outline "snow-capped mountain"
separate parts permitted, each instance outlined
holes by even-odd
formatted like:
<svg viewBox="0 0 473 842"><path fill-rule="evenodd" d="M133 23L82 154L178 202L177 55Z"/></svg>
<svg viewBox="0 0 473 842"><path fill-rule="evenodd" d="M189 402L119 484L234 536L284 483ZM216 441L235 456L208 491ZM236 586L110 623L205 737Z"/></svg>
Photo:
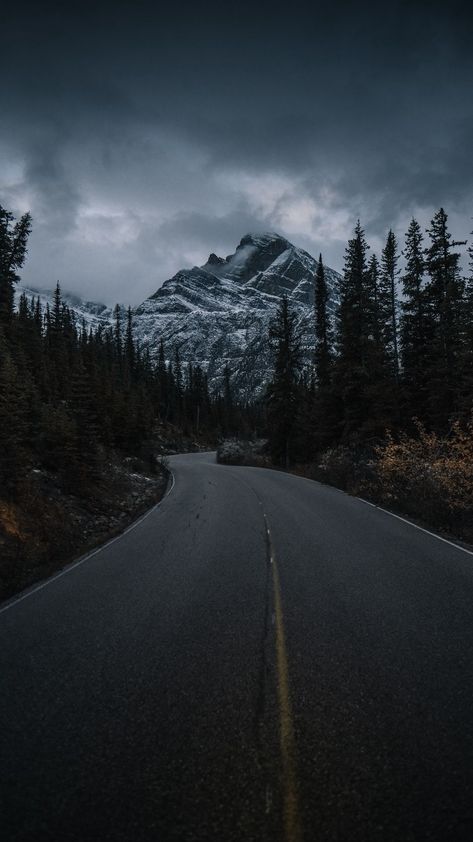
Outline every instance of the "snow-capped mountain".
<svg viewBox="0 0 473 842"><path fill-rule="evenodd" d="M182 361L199 364L207 371L211 387L221 387L225 365L231 370L233 387L241 400L250 399L260 394L270 374L271 364L267 340L270 321L283 295L287 296L298 317L303 336L303 344L307 361L311 359L314 346L314 281L316 262L313 257L277 234L270 233L262 235L245 235L234 253L223 259L212 253L204 266L180 271L135 311L135 332L141 343L150 347L152 354L156 355L161 337L167 349L178 346ZM330 292L329 308L333 313L338 297L339 274L327 267L326 277Z"/></svg>
<svg viewBox="0 0 473 842"><path fill-rule="evenodd" d="M135 336L142 346L148 346L153 357L157 356L162 338L169 358L178 347L182 363L198 364L207 371L211 390L222 386L224 367L228 365L235 394L244 401L260 395L271 373L271 363L268 345L269 324L283 295L287 296L297 315L303 338L303 345L307 363L311 362L314 345L314 281L317 260L276 233L244 236L233 254L223 258L212 253L203 266L181 271L166 282L134 311ZM88 328L111 324L113 311L105 305L82 301L76 296L64 292L63 300L75 312L79 325L84 319ZM339 274L326 266L326 277L330 292L329 310L333 313L338 299ZM29 298L39 295L44 308L47 302L52 307L53 292L34 290L19 286L18 293L25 292Z"/></svg>
<svg viewBox="0 0 473 842"><path fill-rule="evenodd" d="M91 327L94 331L99 325L108 326L112 323L112 309L101 303L84 301L78 296L72 293L61 291L61 298L70 310L74 312L79 327L84 321L88 331ZM32 288L20 283L16 288L16 303L23 292L29 300L39 298L44 313L48 304L52 310L54 302L54 291L41 289Z"/></svg>

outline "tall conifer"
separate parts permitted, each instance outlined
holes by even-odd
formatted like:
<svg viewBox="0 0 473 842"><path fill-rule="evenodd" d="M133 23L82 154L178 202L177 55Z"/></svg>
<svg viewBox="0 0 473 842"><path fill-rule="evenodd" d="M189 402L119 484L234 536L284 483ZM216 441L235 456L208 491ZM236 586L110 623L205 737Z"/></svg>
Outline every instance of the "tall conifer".
<svg viewBox="0 0 473 842"><path fill-rule="evenodd" d="M429 280L426 289L426 297L433 328L427 363L428 377L428 392L430 421L438 429L445 428L458 406L461 360L461 326L465 289L460 270L460 253L455 250L457 246L463 245L465 241L453 241L447 226L448 217L442 207L433 218L429 229L430 245L425 251L426 264Z"/></svg>
<svg viewBox="0 0 473 842"><path fill-rule="evenodd" d="M327 306L329 299L329 293L325 277L324 264L320 253L317 268L315 282L315 366L316 383L319 388L325 388L330 384L332 375L333 351L333 333Z"/></svg>
<svg viewBox="0 0 473 842"><path fill-rule="evenodd" d="M288 466L292 458L291 447L291 440L296 428L299 406L299 392L298 383L302 362L301 344L296 315L291 309L286 296L284 296L271 323L269 336L274 362L274 374L267 391L267 405L269 444L273 460L277 463Z"/></svg>
<svg viewBox="0 0 473 842"><path fill-rule="evenodd" d="M387 236L385 247L383 248L381 260L380 293L381 314L383 323L384 344L392 369L394 380L398 385L400 368L399 363L398 338L398 309L396 283L397 275L399 274L398 265L399 258L397 240L391 229Z"/></svg>
<svg viewBox="0 0 473 842"><path fill-rule="evenodd" d="M16 271L23 265L26 255L28 238L31 231L31 215L27 212L16 223L13 215L0 205L0 324L10 324L14 309L14 284L20 279Z"/></svg>
<svg viewBox="0 0 473 842"><path fill-rule="evenodd" d="M405 268L401 278L403 297L401 304L400 338L404 403L403 409L407 422L414 417L424 419L426 412L426 383L427 345L431 330L431 315L428 310L425 286L425 267L422 230L417 220L413 218L406 234L404 252Z"/></svg>

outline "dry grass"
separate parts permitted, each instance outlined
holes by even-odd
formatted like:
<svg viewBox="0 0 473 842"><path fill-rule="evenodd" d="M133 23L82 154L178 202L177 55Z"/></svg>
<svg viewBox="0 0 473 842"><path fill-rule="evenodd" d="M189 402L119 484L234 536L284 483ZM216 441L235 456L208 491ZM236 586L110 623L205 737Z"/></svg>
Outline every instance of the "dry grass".
<svg viewBox="0 0 473 842"><path fill-rule="evenodd" d="M20 526L18 508L13 504L0 500L0 532L3 531L7 536L22 541L23 537Z"/></svg>
<svg viewBox="0 0 473 842"><path fill-rule="evenodd" d="M390 436L386 442L375 449L375 470L377 481L377 494L385 503L400 507L434 525L460 532L467 539L473 538L473 423L464 428L458 423L454 423L447 437L426 431L422 424L417 425L418 436L414 437L402 436L396 441Z"/></svg>
<svg viewBox="0 0 473 842"><path fill-rule="evenodd" d="M397 439L387 434L385 441L370 450L355 450L341 446L332 448L324 453L317 464L298 466L297 472L343 489L352 494L359 495L418 520L437 530L449 532L468 541L473 541L473 422L463 426L457 422L452 425L448 435L442 436L428 431L418 422L416 436L400 435Z"/></svg>
<svg viewBox="0 0 473 842"><path fill-rule="evenodd" d="M157 472L149 473L142 462L123 459L110 464L99 485L91 489L88 495L79 497L65 491L54 476L45 472L33 474L22 486L14 503L0 498L0 598L6 598L37 580L49 575L66 563L123 530L127 525L161 497L164 491L166 478L164 465Z"/></svg>

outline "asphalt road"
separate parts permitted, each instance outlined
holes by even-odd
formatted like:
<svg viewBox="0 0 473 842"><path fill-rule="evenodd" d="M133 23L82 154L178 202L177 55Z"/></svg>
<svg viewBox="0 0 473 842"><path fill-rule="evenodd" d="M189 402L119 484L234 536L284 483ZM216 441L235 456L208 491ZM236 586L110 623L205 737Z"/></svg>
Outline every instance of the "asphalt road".
<svg viewBox="0 0 473 842"><path fill-rule="evenodd" d="M375 840L472 840L473 832L473 556L363 502L307 480L264 469L216 466L212 453L172 457L175 486L167 498L129 533L0 612L0 723L1 837L3 841L186 840L346 840L352 842Z"/></svg>

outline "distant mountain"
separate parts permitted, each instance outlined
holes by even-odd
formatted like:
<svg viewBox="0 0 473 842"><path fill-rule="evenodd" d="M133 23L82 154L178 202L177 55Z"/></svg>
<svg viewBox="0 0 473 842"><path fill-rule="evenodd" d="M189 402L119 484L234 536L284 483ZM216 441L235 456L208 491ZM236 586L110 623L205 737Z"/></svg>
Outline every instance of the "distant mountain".
<svg viewBox="0 0 473 842"><path fill-rule="evenodd" d="M107 326L111 324L112 320L112 309L101 303L84 301L78 296L72 293L61 291L62 300L75 315L79 326L84 320L88 330L90 328L96 329L100 325ZM16 301L24 292L29 300L39 297L44 311L45 311L47 304L52 310L54 298L54 290L37 289L20 283L16 289Z"/></svg>
<svg viewBox="0 0 473 842"><path fill-rule="evenodd" d="M303 334L304 351L307 363L311 361L314 345L314 281L316 262L312 256L277 234L269 233L262 235L249 234L242 238L234 254L222 258L212 253L204 266L180 271L135 311L135 331L141 343L150 347L152 354L156 354L161 337L167 348L178 346L182 361L197 363L207 370L210 384L214 388L221 387L225 365L229 366L234 387L241 401L261 394L270 374L271 364L267 341L269 324L283 295L287 296L296 312ZM337 302L340 275L326 266L326 277L330 292L329 308L333 314Z"/></svg>
<svg viewBox="0 0 473 842"><path fill-rule="evenodd" d="M297 316L303 336L304 353L307 364L311 362L314 346L314 281L317 260L274 232L261 235L248 234L242 238L234 254L223 258L211 253L204 266L180 271L134 311L135 334L141 345L149 347L153 358L157 355L161 337L169 355L176 346L184 363L198 364L207 371L211 389L219 389L222 384L225 365L231 370L233 387L240 400L249 400L262 394L271 372L271 361L267 341L270 322L283 295L287 296ZM112 311L103 304L96 304L65 293L63 297L80 322L84 319L88 327L111 324ZM326 277L330 292L329 310L334 313L338 298L340 275L326 266ZM29 297L39 295L43 304L52 304L53 292L20 287Z"/></svg>

